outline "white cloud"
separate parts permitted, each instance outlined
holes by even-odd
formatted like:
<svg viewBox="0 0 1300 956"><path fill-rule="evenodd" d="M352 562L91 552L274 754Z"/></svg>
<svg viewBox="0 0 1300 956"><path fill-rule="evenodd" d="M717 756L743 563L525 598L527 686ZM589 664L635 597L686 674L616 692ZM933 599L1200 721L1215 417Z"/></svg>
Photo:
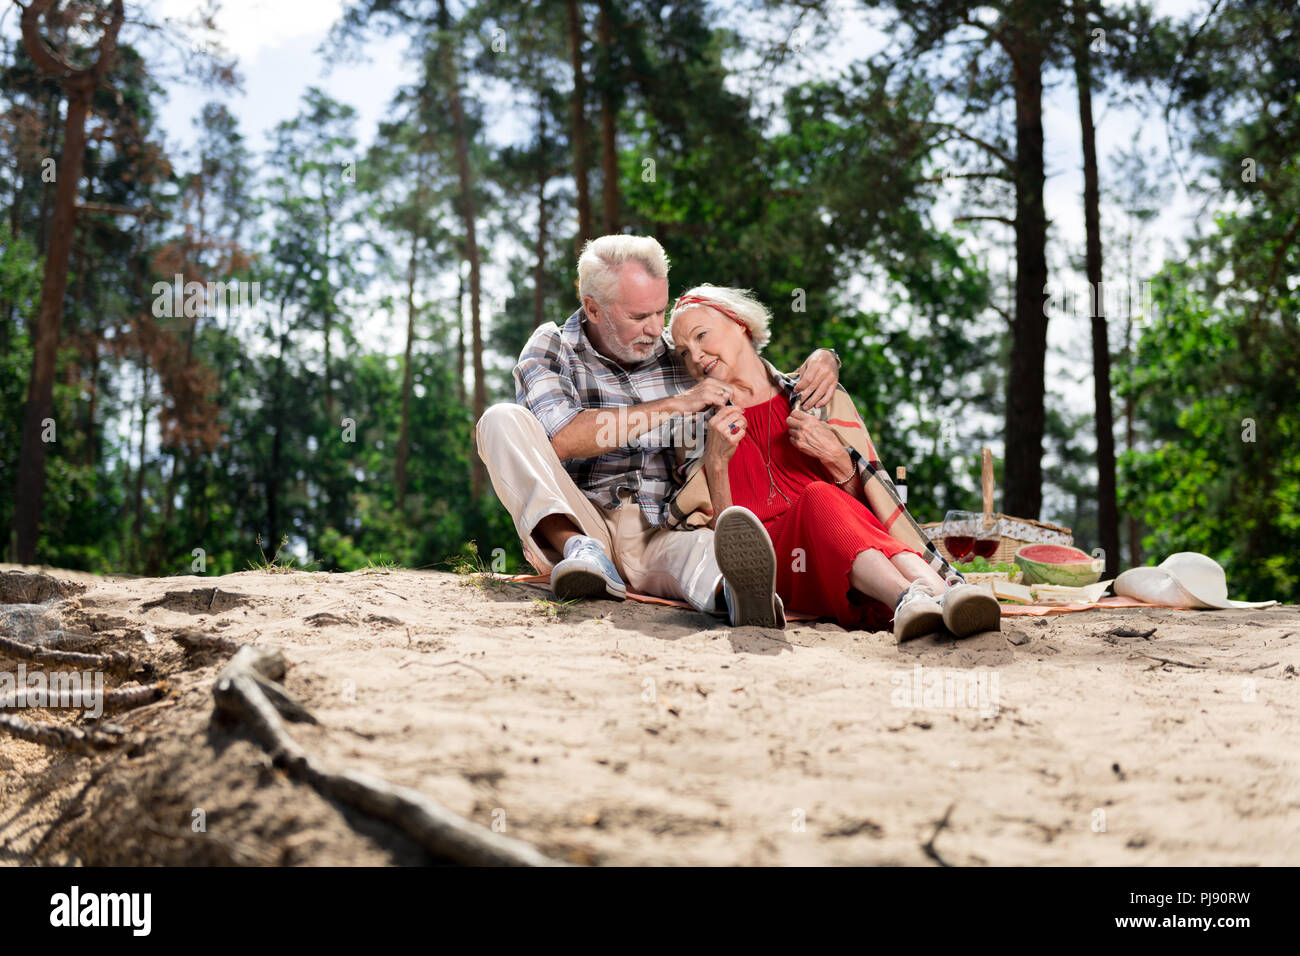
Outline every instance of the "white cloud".
<svg viewBox="0 0 1300 956"><path fill-rule="evenodd" d="M216 21L223 35L223 45L243 62L252 61L262 50L279 48L286 40L323 33L338 19L343 7L343 0L222 0ZM186 18L193 16L196 6L195 0L156 0L160 16Z"/></svg>

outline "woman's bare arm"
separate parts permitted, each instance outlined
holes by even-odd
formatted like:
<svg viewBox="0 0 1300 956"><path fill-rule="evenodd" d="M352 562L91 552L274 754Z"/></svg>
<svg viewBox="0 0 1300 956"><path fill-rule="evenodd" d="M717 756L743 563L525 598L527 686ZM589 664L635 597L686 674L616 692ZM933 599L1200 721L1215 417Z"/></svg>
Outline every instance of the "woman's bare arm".
<svg viewBox="0 0 1300 956"><path fill-rule="evenodd" d="M718 515L733 504L729 481L729 468L727 462L712 465L706 464L705 469L713 512L709 522L708 527L712 528Z"/></svg>

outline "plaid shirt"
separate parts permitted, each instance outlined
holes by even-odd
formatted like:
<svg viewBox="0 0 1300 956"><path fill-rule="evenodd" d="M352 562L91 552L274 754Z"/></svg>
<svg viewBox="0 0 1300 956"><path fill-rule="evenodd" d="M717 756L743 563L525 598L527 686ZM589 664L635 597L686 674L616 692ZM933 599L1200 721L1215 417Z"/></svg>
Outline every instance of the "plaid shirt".
<svg viewBox="0 0 1300 956"><path fill-rule="evenodd" d="M551 440L583 410L632 406L672 397L695 384L663 337L650 357L629 369L596 351L583 330L584 313L580 308L560 327L551 322L537 328L522 351L514 372L517 402L532 411ZM620 506L620 490L632 491L648 521L655 527L663 523L667 499L674 486L671 475L676 462L672 446L688 442L686 429L698 424L699 416L674 416L662 426L642 434L628 444L595 458L571 459L563 465L578 487L598 505L611 510ZM625 428L626 417L614 422Z"/></svg>

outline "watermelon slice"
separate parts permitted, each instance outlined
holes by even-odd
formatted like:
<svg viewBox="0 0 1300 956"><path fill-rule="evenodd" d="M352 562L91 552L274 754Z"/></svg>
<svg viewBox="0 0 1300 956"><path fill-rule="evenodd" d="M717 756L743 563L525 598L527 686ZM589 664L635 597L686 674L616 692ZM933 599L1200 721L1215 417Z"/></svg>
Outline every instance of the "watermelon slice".
<svg viewBox="0 0 1300 956"><path fill-rule="evenodd" d="M1028 584L1048 584L1075 587L1089 585L1098 581L1104 568L1104 561L1075 548L1057 545L1032 544L1019 547L1014 557L1015 563L1023 570L1023 583Z"/></svg>

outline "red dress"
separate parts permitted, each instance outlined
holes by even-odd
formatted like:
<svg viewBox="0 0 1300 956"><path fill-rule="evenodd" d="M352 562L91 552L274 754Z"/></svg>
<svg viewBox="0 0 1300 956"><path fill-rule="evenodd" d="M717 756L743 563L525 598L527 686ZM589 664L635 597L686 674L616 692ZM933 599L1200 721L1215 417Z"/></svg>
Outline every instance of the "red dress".
<svg viewBox="0 0 1300 956"><path fill-rule="evenodd" d="M835 478L823 464L796 449L790 441L786 422L791 410L786 396L780 392L770 401L744 409L748 427L730 462L728 471L733 504L753 510L766 527L777 555L777 591L789 610L833 618L846 629L879 629L889 626L894 609L852 588L849 578L852 563L862 550L877 549L888 558L903 552L920 554L893 538L865 504L834 484ZM774 485L785 497L771 491L767 463L770 457Z"/></svg>

